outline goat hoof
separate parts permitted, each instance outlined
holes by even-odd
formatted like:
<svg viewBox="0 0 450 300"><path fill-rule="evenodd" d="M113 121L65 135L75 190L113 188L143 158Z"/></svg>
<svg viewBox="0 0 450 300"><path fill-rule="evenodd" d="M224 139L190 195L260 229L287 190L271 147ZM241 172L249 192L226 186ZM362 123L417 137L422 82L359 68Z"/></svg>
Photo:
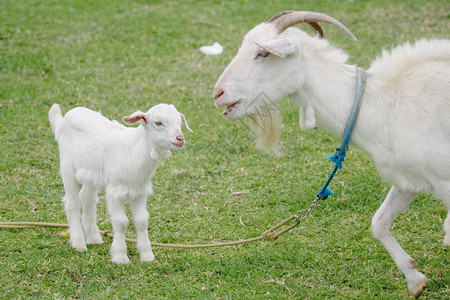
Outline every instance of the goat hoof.
<svg viewBox="0 0 450 300"><path fill-rule="evenodd" d="M83 242L73 243L72 244L72 248L73 248L78 252L82 252L87 251L86 245L84 241Z"/></svg>
<svg viewBox="0 0 450 300"><path fill-rule="evenodd" d="M428 284L428 280L427 279L424 275L420 273L421 276L416 281L411 284L408 284L409 290L411 295L416 299L420 296L423 291L424 291Z"/></svg>
<svg viewBox="0 0 450 300"><path fill-rule="evenodd" d="M140 261L143 262L151 262L155 260L155 258L154 254L150 251L151 252L143 253L140 255Z"/></svg>
<svg viewBox="0 0 450 300"><path fill-rule="evenodd" d="M124 256L117 256L112 258L112 262L118 264L128 264L130 263L129 259L126 255Z"/></svg>
<svg viewBox="0 0 450 300"><path fill-rule="evenodd" d="M99 241L101 242L96 242L88 243L93 246L97 246L103 244L103 241Z"/></svg>
<svg viewBox="0 0 450 300"><path fill-rule="evenodd" d="M103 244L103 241L101 237L100 236L98 237L92 238L88 238L86 242L88 243L86 244L94 245L98 245Z"/></svg>

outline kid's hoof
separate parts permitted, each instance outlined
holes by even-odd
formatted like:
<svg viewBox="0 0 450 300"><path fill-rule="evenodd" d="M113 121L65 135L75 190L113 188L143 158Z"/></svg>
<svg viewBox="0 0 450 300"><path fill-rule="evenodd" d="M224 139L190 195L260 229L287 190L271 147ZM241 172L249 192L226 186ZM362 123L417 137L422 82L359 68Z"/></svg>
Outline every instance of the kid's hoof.
<svg viewBox="0 0 450 300"><path fill-rule="evenodd" d="M82 252L87 251L86 245L84 241L82 242L75 242L71 244L72 248L73 248L78 252Z"/></svg>
<svg viewBox="0 0 450 300"><path fill-rule="evenodd" d="M140 261L143 262L151 262L155 260L155 258L154 254L150 251L151 252L141 254L140 257Z"/></svg>
<svg viewBox="0 0 450 300"><path fill-rule="evenodd" d="M126 255L124 256L120 256L114 257L112 258L112 262L118 264L128 264L130 263L129 259Z"/></svg>
<svg viewBox="0 0 450 300"><path fill-rule="evenodd" d="M99 237L88 239L87 240L87 244L94 245L98 245L103 244L103 241L101 237L99 235Z"/></svg>

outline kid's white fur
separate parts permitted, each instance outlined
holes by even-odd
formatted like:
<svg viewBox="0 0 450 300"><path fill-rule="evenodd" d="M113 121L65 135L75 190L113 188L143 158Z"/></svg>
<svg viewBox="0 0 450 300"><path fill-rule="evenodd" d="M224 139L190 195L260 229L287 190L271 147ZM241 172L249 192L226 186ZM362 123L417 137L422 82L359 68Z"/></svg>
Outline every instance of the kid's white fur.
<svg viewBox="0 0 450 300"><path fill-rule="evenodd" d="M142 262L155 260L148 236L148 221L149 215L146 208L147 197L153 194L151 179L161 158L170 156L172 150L181 149L184 145L184 138L181 128L181 124L191 131L183 114L179 113L173 105L160 104L153 107L145 113L138 111L123 119L126 124L140 123L139 127L126 127L115 121L111 121L97 112L81 107L72 109L63 117L59 105L54 103L49 112L49 120L60 150L60 169L65 191L63 200L69 225L71 246L78 251L86 251L86 244L99 244L103 242L96 223L96 211L97 195L101 189L105 189L108 209L114 233L110 252L113 263L130 263L126 252L125 233L129 222L125 212L125 205L127 201L131 207L137 234L137 247Z"/></svg>

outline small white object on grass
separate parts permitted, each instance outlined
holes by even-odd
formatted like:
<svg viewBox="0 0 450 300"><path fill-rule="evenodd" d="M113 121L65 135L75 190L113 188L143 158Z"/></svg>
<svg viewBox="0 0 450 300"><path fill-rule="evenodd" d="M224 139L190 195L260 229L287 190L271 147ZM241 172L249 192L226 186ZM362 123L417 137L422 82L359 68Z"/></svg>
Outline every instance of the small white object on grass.
<svg viewBox="0 0 450 300"><path fill-rule="evenodd" d="M205 54L210 55L217 55L222 53L223 51L223 47L217 42L216 41L213 45L207 46L203 46L199 48L200 51Z"/></svg>

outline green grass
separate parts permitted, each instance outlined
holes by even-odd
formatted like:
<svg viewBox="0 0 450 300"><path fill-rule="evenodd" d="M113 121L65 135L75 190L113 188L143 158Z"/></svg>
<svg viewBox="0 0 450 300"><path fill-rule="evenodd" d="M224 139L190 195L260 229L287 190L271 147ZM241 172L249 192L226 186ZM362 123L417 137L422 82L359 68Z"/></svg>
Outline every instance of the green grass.
<svg viewBox="0 0 450 300"><path fill-rule="evenodd" d="M406 0L402 1L192 1L18 1L2 0L0 8L0 221L29 221L66 222L62 204L63 188L58 172L58 149L48 124L47 113L52 103L59 102L64 112L79 105L100 111L107 117L119 120L137 109L144 110L160 102L172 103L185 115L195 134L186 133L187 148L163 161L154 178L155 196L149 200L150 224L149 234L152 241L176 243L210 243L257 236L273 225L307 207L333 167L326 157L340 141L321 129L301 132L298 127L298 108L290 99L280 102L285 124L282 137L283 157L274 157L256 151L244 122L228 122L214 106L211 95L215 81L236 52L243 36L250 28L284 9L323 11L340 20L354 32L360 43L355 43L332 26L324 25L328 38L351 55L351 62L366 67L383 48L417 38L448 38L450 13L447 1ZM224 299L261 298L359 299L363 298L400 299L409 297L405 280L381 245L372 238L369 229L371 217L386 195L389 186L379 178L368 156L352 147L343 168L331 185L336 194L322 204L298 227L275 242L261 242L237 247L193 250L154 249L156 262L141 265L134 245L129 245L130 266L111 264L109 255L110 240L83 253L75 253L56 229L0 230L0 298L220 298ZM442 225L447 212L442 202L428 196L420 196L394 223L392 232L402 246L417 262L430 281L424 296L431 299L447 298L450 292L450 255L442 243L443 233ZM226 48L221 56L203 56L197 48L218 41ZM111 229L103 197L98 207L99 225L102 229ZM250 193L239 196L229 196L230 192L246 190ZM128 235L135 236L132 223Z"/></svg>

